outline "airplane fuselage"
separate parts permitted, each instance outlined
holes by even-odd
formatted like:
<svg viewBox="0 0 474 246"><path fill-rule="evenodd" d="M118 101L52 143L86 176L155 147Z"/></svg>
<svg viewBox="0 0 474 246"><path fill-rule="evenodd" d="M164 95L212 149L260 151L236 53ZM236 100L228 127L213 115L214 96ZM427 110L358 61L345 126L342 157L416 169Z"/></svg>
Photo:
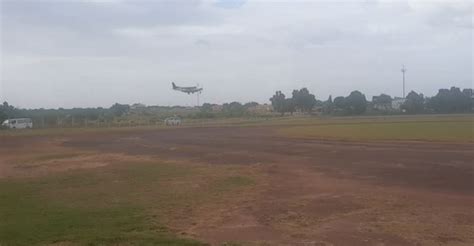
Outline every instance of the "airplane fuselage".
<svg viewBox="0 0 474 246"><path fill-rule="evenodd" d="M200 92L204 89L202 88L200 88L196 86L192 87L184 87L176 86L173 81L172 83L173 89L179 91L189 94L193 93Z"/></svg>

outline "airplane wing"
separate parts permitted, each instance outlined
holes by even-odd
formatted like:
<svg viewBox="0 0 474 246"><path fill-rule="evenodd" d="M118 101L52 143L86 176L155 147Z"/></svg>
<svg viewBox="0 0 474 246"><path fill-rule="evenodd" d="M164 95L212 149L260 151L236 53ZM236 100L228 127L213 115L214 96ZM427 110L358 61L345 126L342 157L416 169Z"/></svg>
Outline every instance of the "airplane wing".
<svg viewBox="0 0 474 246"><path fill-rule="evenodd" d="M172 83L172 87L175 91L176 90L189 94L199 92L203 90L203 88L199 88L198 86L188 87L183 87L177 86L173 81Z"/></svg>

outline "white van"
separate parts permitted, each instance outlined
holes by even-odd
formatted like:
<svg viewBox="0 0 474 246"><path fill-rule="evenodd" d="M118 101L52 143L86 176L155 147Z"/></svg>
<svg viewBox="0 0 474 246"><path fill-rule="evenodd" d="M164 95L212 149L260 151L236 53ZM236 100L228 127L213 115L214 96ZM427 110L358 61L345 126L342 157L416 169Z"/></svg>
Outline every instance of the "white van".
<svg viewBox="0 0 474 246"><path fill-rule="evenodd" d="M168 126L180 126L181 124L181 119L178 117L170 117L165 119L165 125Z"/></svg>
<svg viewBox="0 0 474 246"><path fill-rule="evenodd" d="M29 118L19 118L15 119L11 119L5 120L2 124L2 126L7 128L14 129L21 129L32 128L33 126L32 120Z"/></svg>

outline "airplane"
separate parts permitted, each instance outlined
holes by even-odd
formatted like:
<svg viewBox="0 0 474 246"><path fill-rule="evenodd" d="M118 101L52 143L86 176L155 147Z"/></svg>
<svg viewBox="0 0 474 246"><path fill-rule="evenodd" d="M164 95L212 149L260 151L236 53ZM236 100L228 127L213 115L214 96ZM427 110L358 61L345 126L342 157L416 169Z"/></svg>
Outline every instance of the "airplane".
<svg viewBox="0 0 474 246"><path fill-rule="evenodd" d="M202 86L200 89L198 86L189 87L185 87L175 86L177 85L173 82L172 81L172 86L173 90L175 90L183 92L189 94L199 92L199 93L203 90Z"/></svg>

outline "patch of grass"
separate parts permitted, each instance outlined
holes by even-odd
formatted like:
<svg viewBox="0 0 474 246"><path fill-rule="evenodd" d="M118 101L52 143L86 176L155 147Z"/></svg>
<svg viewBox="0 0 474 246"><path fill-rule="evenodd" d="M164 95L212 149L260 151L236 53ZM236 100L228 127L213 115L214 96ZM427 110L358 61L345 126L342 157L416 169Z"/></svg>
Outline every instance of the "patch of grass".
<svg viewBox="0 0 474 246"><path fill-rule="evenodd" d="M304 115L279 117L257 118L251 119L239 118L229 121L222 121L219 125L219 121L211 121L208 123L214 123L208 125L225 126L243 126L241 127L250 126L300 126L315 125L338 124L370 123L379 122L470 122L474 121L474 115L470 114L437 114L433 115L398 115L376 116L314 116Z"/></svg>
<svg viewBox="0 0 474 246"><path fill-rule="evenodd" d="M0 245L28 245L49 244L57 242L63 242L92 245L115 245L119 244L146 245L203 245L196 241L179 238L173 235L160 222L160 218L152 217L144 207L153 203L158 203L154 207L160 208L164 205L175 203L169 195L174 190L167 187L162 183L172 179L181 179L190 173L189 169L166 164L152 163L129 163L110 168L106 168L94 170L85 170L31 179L4 180L0 182ZM169 199L164 201L159 204L160 199Z"/></svg>
<svg viewBox="0 0 474 246"><path fill-rule="evenodd" d="M91 153L85 152L52 152L55 150L49 150L49 153L36 153L33 151L31 151L27 154L22 155L17 157L13 160L11 162L22 168L31 168L39 166L44 162L53 161L59 161L72 158L84 156Z"/></svg>
<svg viewBox="0 0 474 246"><path fill-rule="evenodd" d="M9 179L0 180L0 245L41 245L62 242L85 245L203 245L195 241L176 237L164 227L178 218L188 222L194 208L207 204L224 203L228 198L236 195L246 187L255 183L253 178L238 174L238 170L232 169L235 174L229 177L229 167L207 167L155 162L134 162L130 163L120 163L95 169L78 170L41 177Z"/></svg>
<svg viewBox="0 0 474 246"><path fill-rule="evenodd" d="M216 180L212 185L217 191L226 191L233 190L237 188L252 185L256 184L255 183L255 182L252 178L248 177L240 176L229 176L231 177L227 177Z"/></svg>
<svg viewBox="0 0 474 246"><path fill-rule="evenodd" d="M77 243L83 245L106 245L127 244L150 245L203 245L198 242L173 236L162 227L148 221L143 210L133 206L110 206L105 208L68 206L51 201L40 195L42 187L34 183L0 182L0 245L26 245L49 244L59 242Z"/></svg>
<svg viewBox="0 0 474 246"><path fill-rule="evenodd" d="M135 132L152 131L163 129L167 129L169 128L159 125L157 126L153 125L148 126L144 126L132 127L127 126L123 127L104 127L96 128L92 127L88 128L50 128L28 129L14 129L0 130L0 137L6 136L4 137L35 136L53 136L57 137L66 136L70 136L86 134L115 134Z"/></svg>
<svg viewBox="0 0 474 246"><path fill-rule="evenodd" d="M129 162L125 163L116 163L112 166L94 169L84 170L77 170L70 172L52 175L28 182L39 189L42 196L68 206L81 207L94 207L98 208L107 207L111 205L126 205L131 203L137 206L153 206L161 209L177 202L182 193L185 197L192 194L190 181L198 174L193 168L188 168L178 165L156 162Z"/></svg>
<svg viewBox="0 0 474 246"><path fill-rule="evenodd" d="M428 121L416 122L353 122L348 121L342 124L335 123L331 124L288 127L281 128L279 132L287 136L295 137L310 138L342 139L357 140L422 140L445 141L473 141L473 130L474 125L473 121L438 121L432 122Z"/></svg>
<svg viewBox="0 0 474 246"><path fill-rule="evenodd" d="M260 117L217 118L213 119L184 119L184 124L179 128L210 127L224 127L228 126L233 127L278 126L302 126L320 124L348 123L393 122L414 122L427 121L440 122L467 121L472 122L474 119L474 114L435 114L433 115L396 115L374 116L313 116L304 115L302 116L288 116L280 117L275 115ZM161 125L135 126L110 127L70 128L60 128L0 130L0 137L39 136L66 136L88 134L124 134L136 132L159 131L164 130L177 129L174 127L169 127Z"/></svg>

